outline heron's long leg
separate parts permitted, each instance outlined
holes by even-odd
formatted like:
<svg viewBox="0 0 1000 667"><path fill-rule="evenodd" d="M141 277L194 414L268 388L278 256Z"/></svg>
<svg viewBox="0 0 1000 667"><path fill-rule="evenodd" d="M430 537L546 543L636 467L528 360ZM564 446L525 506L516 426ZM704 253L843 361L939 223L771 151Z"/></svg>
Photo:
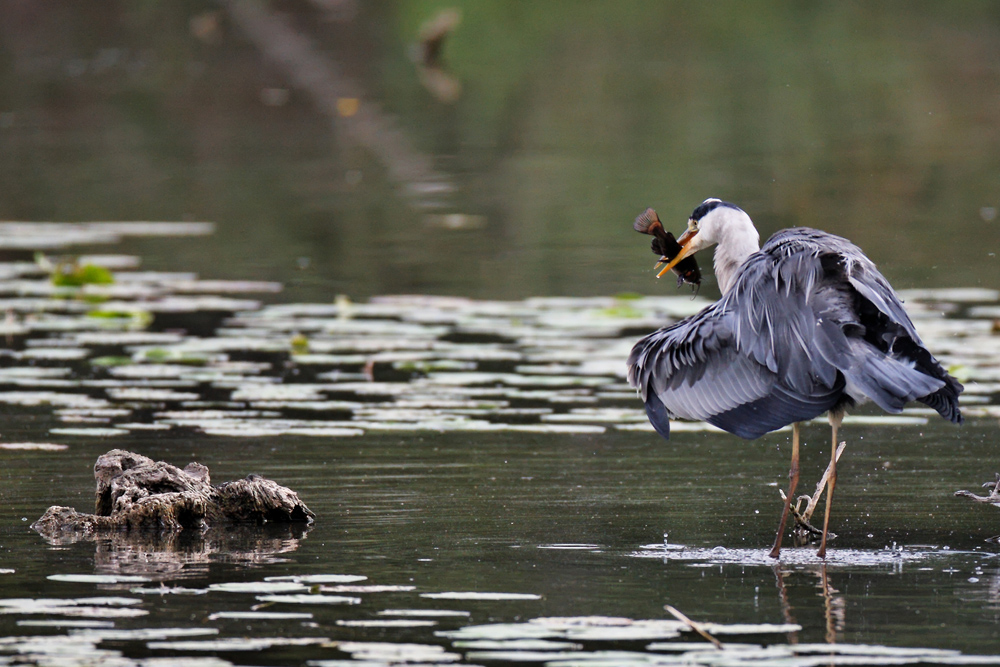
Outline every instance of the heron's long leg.
<svg viewBox="0 0 1000 667"><path fill-rule="evenodd" d="M827 494L821 544L817 554L820 558L825 558L828 528L832 498L837 477L836 468L837 463L838 431L844 416L842 412L836 412L831 411L829 415L829 419L832 429L832 449L829 478L827 484Z"/></svg>
<svg viewBox="0 0 1000 667"><path fill-rule="evenodd" d="M800 423L796 421L793 425L792 450L792 455L791 464L789 472L789 489L786 498L779 526L774 545L769 555L773 558L778 558L780 553L781 544L791 501L794 496L795 489L797 485L799 476L799 457Z"/></svg>

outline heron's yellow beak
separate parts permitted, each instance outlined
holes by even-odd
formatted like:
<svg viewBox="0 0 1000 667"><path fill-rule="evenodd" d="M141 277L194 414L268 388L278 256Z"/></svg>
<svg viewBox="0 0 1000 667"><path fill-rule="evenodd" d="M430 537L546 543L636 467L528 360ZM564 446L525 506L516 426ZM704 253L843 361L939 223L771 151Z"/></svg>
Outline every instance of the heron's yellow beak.
<svg viewBox="0 0 1000 667"><path fill-rule="evenodd" d="M682 260L691 254L695 251L694 245L692 242L698 233L697 228L696 229L690 221L688 228L677 241L681 248L680 252L673 258L667 262L665 266L660 270L656 277L659 278L664 274L674 267ZM663 258L660 263L661 265L667 258Z"/></svg>

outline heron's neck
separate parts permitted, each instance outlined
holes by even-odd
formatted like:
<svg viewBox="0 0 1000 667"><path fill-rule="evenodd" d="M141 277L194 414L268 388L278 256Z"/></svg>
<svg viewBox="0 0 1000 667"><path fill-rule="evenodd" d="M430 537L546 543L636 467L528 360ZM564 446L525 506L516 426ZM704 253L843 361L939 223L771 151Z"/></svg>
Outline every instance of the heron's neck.
<svg viewBox="0 0 1000 667"><path fill-rule="evenodd" d="M739 268L752 254L759 251L759 235L751 223L748 229L741 227L730 227L725 230L723 238L719 241L714 253L714 269L722 294L726 295L733 286Z"/></svg>

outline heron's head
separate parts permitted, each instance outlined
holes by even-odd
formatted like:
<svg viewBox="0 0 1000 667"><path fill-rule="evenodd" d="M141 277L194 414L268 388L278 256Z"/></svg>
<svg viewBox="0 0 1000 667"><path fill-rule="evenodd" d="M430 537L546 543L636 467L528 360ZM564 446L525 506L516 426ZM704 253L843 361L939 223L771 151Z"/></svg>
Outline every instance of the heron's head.
<svg viewBox="0 0 1000 667"><path fill-rule="evenodd" d="M735 242L752 240L754 246L758 242L759 236L749 216L742 209L732 204L713 197L701 203L692 213L687 224L687 230L676 240L681 247L680 252L668 262L659 275L671 269L684 258L701 250L717 244L724 245Z"/></svg>

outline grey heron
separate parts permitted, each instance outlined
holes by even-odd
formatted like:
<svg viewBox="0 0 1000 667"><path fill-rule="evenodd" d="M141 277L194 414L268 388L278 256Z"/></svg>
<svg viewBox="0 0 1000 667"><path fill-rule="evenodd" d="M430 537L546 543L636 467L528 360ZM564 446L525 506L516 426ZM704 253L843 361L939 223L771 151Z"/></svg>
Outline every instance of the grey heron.
<svg viewBox="0 0 1000 667"><path fill-rule="evenodd" d="M716 244L713 267L723 296L700 312L646 336L634 345L628 360L628 380L641 394L650 423L661 436L669 438L671 417L701 420L748 440L793 424L789 489L771 555L777 559L799 472L799 423L827 413L832 429L832 452L821 544L816 554L825 559L831 501L836 479L837 432L847 408L870 400L889 413L899 413L908 401L921 401L955 424L963 422L957 399L963 388L926 349L891 285L856 245L841 237L810 228L779 230L760 248L759 235L749 216L735 205L714 198L706 200L692 212L675 257L664 257L664 273L688 256Z"/></svg>

